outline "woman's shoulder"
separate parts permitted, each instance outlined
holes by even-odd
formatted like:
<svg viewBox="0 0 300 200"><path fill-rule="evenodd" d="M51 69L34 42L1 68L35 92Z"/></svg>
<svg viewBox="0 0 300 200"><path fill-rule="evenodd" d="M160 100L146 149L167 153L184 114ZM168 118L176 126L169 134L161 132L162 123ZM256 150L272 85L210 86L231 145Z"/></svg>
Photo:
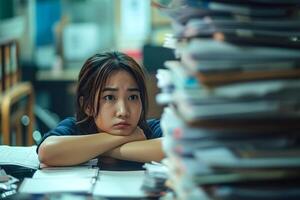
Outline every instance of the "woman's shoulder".
<svg viewBox="0 0 300 200"><path fill-rule="evenodd" d="M153 119L155 118L151 119L148 119L147 122L148 126L155 126L160 125L160 120L158 119Z"/></svg>
<svg viewBox="0 0 300 200"><path fill-rule="evenodd" d="M58 123L58 126L76 126L76 121L75 117L68 117L64 119Z"/></svg>
<svg viewBox="0 0 300 200"><path fill-rule="evenodd" d="M155 138L162 137L162 132L160 124L160 120L158 119L148 119L147 122L149 129L150 127L151 133L151 137L149 138Z"/></svg>
<svg viewBox="0 0 300 200"><path fill-rule="evenodd" d="M57 135L72 135L76 133L77 131L76 119L73 117L68 117L59 122L55 128L49 131L49 133Z"/></svg>
<svg viewBox="0 0 300 200"><path fill-rule="evenodd" d="M38 149L40 145L47 137L52 136L61 136L70 135L74 135L78 132L76 126L76 119L73 117L69 117L59 122L57 126L46 133L43 136L41 140L41 142L40 140L38 146L37 150Z"/></svg>

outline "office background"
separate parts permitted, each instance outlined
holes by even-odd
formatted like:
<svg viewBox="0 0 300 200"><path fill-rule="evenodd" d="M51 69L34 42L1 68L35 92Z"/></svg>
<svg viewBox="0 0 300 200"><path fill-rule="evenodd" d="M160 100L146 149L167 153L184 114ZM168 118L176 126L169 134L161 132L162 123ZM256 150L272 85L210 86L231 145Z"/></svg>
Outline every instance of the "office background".
<svg viewBox="0 0 300 200"><path fill-rule="evenodd" d="M43 135L60 120L68 116L72 116L74 112L74 97L77 76L82 65L87 58L100 51L111 50L118 50L127 53L144 65L149 74L148 84L150 100L149 118L160 118L162 109L155 101L155 96L158 92L155 74L157 69L162 68L164 61L175 58L172 50L162 47L165 34L171 32L170 22L168 18L151 6L151 1L128 0L30 0L1 0L0 5L0 24L9 24L8 29L1 25L0 36L15 34L18 42L18 58L22 81L28 81L32 84L35 95L34 110L35 123L33 129ZM166 4L170 1L160 1ZM10 142L15 145L15 140Z"/></svg>

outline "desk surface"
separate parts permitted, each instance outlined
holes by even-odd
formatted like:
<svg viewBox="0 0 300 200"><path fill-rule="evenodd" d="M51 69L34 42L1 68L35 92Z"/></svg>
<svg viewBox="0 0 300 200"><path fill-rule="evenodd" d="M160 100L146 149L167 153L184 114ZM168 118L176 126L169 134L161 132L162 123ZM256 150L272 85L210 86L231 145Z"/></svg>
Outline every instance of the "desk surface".
<svg viewBox="0 0 300 200"><path fill-rule="evenodd" d="M91 200L120 199L140 199L142 198L107 198L95 196L87 195L72 194L68 193L64 194L55 194L39 195L35 195L21 194L17 193L17 194L10 196L4 199L11 200L18 199L22 200L39 199L50 199L48 200L54 199L52 200L67 199L87 200ZM143 168L143 163L129 161L125 161L117 160L114 162L101 162L101 159L99 159L98 166L101 170L123 171L127 170L142 170ZM15 172L15 176L17 174L20 179L27 177L32 177L34 172L32 171L29 172L28 169L24 168L18 168ZM158 197L146 197L142 199L159 199ZM14 171L10 168L10 172ZM24 177L21 177L23 173Z"/></svg>
<svg viewBox="0 0 300 200"><path fill-rule="evenodd" d="M144 170L143 165L145 164L143 163L142 163L130 161L114 160L116 161L108 163L106 162L101 162L101 160L100 158L98 163L100 170L104 170L119 171L123 171L140 170Z"/></svg>

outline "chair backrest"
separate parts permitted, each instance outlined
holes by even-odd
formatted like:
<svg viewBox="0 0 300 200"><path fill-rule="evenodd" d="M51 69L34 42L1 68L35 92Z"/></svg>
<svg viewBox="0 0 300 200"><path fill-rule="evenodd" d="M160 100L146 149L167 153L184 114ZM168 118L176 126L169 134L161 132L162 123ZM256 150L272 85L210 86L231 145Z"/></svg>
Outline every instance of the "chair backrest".
<svg viewBox="0 0 300 200"><path fill-rule="evenodd" d="M0 79L1 83L0 90L0 135L2 139L2 144L9 145L33 145L33 140L32 136L34 121L33 107L34 103L34 91L30 82L21 82L21 70L19 66L18 40L7 40L1 41L0 37L0 68L1 66Z"/></svg>
<svg viewBox="0 0 300 200"><path fill-rule="evenodd" d="M16 40L12 40L10 41L2 42L0 45L0 62L1 70L0 75L1 85L0 90L2 93L7 89L8 89L18 82L20 80L21 72L19 68L18 67L18 44Z"/></svg>

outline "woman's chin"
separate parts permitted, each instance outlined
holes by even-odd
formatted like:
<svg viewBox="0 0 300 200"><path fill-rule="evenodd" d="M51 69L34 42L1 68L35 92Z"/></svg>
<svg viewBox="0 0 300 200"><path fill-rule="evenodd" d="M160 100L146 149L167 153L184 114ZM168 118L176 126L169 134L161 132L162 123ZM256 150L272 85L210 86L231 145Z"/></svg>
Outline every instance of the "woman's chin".
<svg viewBox="0 0 300 200"><path fill-rule="evenodd" d="M110 133L111 135L122 136L128 136L133 132L128 131L114 130L113 129Z"/></svg>

